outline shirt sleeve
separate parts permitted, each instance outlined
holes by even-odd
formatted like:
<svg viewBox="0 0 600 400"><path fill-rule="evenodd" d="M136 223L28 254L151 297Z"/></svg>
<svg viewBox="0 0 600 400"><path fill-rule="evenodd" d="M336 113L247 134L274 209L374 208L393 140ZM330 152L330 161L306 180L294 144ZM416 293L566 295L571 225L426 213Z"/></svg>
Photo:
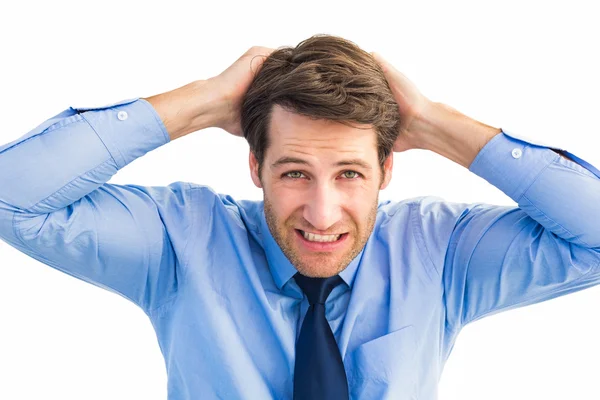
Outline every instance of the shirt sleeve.
<svg viewBox="0 0 600 400"><path fill-rule="evenodd" d="M447 329L454 331L473 321L498 312L536 303L594 286L600 282L600 210L600 172L590 164L568 152L561 150L577 163L563 157L550 148L511 136L504 131L492 138L475 158L469 169L502 191L517 203L518 207L483 204L463 204L424 199L421 205L421 221L425 243L434 264L443 265L442 275Z"/></svg>
<svg viewBox="0 0 600 400"><path fill-rule="evenodd" d="M173 242L183 243L190 223L184 214L189 202L189 184L178 182L165 187L146 187L135 185L119 185L106 183L118 170L144 154L168 142L169 136L158 114L146 100L135 98L103 107L69 108L47 120L17 140L0 147L0 238L20 251L49 266L129 299L148 313L174 296L177 288L176 253ZM168 229L176 225L179 230Z"/></svg>

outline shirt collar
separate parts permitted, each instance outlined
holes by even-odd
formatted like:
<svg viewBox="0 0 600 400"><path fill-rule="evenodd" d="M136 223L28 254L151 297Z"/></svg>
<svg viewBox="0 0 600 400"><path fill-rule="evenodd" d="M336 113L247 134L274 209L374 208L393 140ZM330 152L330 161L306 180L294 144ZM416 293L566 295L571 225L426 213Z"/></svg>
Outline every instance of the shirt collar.
<svg viewBox="0 0 600 400"><path fill-rule="evenodd" d="M263 206L260 210L260 216L261 222L260 229L264 248L270 271L277 286L281 290L284 285L294 276L297 270L286 257L272 235L267 225ZM364 251L364 246L362 250L339 275L350 288L352 288L358 267Z"/></svg>

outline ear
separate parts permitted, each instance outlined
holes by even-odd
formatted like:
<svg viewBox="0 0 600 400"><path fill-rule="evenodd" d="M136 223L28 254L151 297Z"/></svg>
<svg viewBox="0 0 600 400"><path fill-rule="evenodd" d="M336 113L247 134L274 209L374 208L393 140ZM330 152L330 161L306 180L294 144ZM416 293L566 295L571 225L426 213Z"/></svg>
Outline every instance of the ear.
<svg viewBox="0 0 600 400"><path fill-rule="evenodd" d="M258 162L254 155L254 154L251 150L249 153L249 164L251 177L253 182L258 188L262 188L262 186L258 172Z"/></svg>
<svg viewBox="0 0 600 400"><path fill-rule="evenodd" d="M384 170L385 176L381 185L380 190L382 190L386 188L391 180L392 176L393 162L393 156L394 152L392 151L387 158L384 163Z"/></svg>

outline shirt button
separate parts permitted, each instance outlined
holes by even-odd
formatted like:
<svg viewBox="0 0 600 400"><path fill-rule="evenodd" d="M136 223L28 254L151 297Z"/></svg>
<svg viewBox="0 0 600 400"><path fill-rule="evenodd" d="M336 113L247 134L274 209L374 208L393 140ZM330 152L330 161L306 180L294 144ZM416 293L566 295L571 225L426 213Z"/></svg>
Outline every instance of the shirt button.
<svg viewBox="0 0 600 400"><path fill-rule="evenodd" d="M517 148L516 148L512 150L512 154L513 158L520 158L522 154L522 153L521 149Z"/></svg>
<svg viewBox="0 0 600 400"><path fill-rule="evenodd" d="M119 111L117 115L117 118L122 121L127 119L128 117L128 115L126 111Z"/></svg>

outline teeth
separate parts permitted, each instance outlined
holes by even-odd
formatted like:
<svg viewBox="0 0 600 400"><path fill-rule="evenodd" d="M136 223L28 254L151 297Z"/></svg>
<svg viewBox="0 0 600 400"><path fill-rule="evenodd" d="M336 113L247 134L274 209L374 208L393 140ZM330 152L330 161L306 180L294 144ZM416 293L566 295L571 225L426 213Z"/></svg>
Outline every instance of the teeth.
<svg viewBox="0 0 600 400"><path fill-rule="evenodd" d="M335 241L339 239L341 235L320 235L309 233L302 231L304 238L310 241L321 242L331 242Z"/></svg>

